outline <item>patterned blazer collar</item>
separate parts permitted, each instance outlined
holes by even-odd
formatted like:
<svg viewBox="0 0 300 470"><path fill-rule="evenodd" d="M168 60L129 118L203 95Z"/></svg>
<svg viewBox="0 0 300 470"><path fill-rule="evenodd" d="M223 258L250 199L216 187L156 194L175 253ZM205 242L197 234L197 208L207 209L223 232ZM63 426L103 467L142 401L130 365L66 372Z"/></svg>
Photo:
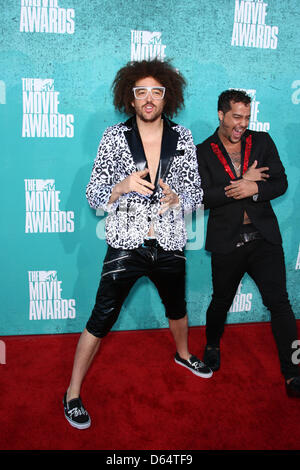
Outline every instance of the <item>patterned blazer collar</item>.
<svg viewBox="0 0 300 470"><path fill-rule="evenodd" d="M178 153L177 148L179 133L172 128L177 125L168 119L163 115L164 126L163 131L160 160L155 180L155 186L157 190L159 187L159 181L161 177L164 180L169 169L173 158ZM124 125L129 129L124 132L133 160L138 171L148 168L147 162L142 142L136 121L135 116L126 121ZM150 182L150 176L148 175L146 179Z"/></svg>

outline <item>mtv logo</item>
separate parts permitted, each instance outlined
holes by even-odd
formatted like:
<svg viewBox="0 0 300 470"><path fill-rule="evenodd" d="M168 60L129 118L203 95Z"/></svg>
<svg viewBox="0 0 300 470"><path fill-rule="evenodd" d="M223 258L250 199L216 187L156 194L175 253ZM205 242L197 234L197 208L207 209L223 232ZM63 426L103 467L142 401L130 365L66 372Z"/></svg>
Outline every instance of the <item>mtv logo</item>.
<svg viewBox="0 0 300 470"><path fill-rule="evenodd" d="M37 91L54 91L54 80L52 79L34 79L34 90Z"/></svg>
<svg viewBox="0 0 300 470"><path fill-rule="evenodd" d="M229 88L232 90L242 91L247 93L247 94L252 98L250 99L254 101L256 98L256 90L252 89L235 88Z"/></svg>
<svg viewBox="0 0 300 470"><path fill-rule="evenodd" d="M161 32L157 32L143 31L143 44L161 44Z"/></svg>
<svg viewBox="0 0 300 470"><path fill-rule="evenodd" d="M44 191L55 190L55 180L53 179L45 179L47 180L40 179L36 179L36 190L39 191Z"/></svg>
<svg viewBox="0 0 300 470"><path fill-rule="evenodd" d="M57 272L55 271L38 271L39 275L39 282L45 282L50 281L57 280Z"/></svg>

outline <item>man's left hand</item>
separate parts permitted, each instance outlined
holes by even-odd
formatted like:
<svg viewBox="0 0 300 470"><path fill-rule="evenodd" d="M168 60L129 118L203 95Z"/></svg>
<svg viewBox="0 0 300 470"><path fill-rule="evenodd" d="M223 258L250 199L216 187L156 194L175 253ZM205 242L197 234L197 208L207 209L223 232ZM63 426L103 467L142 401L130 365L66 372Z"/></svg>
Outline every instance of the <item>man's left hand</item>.
<svg viewBox="0 0 300 470"><path fill-rule="evenodd" d="M230 185L225 187L225 194L227 197L231 197L235 199L241 199L253 196L253 195L258 193L258 188L257 184L253 181L246 180L244 179L243 179L235 181L231 181Z"/></svg>
<svg viewBox="0 0 300 470"><path fill-rule="evenodd" d="M179 199L177 195L174 191L171 190L170 186L165 183L164 183L162 179L160 179L160 185L163 190L164 197L161 200L161 209L159 213L162 214L168 210L168 209L173 208L179 204Z"/></svg>

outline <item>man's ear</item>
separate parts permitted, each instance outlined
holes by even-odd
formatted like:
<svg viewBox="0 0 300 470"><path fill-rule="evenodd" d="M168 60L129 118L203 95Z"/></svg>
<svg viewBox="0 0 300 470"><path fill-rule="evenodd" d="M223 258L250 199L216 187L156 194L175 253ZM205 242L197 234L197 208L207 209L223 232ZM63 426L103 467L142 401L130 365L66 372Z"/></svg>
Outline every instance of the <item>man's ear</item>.
<svg viewBox="0 0 300 470"><path fill-rule="evenodd" d="M220 120L221 122L224 118L224 112L222 111L218 111L219 122Z"/></svg>

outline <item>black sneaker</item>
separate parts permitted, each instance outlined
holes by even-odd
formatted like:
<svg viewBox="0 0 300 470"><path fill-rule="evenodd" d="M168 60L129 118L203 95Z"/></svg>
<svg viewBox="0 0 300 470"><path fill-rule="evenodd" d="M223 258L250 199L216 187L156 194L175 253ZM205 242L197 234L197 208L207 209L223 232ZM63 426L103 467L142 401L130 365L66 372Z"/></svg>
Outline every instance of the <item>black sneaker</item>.
<svg viewBox="0 0 300 470"><path fill-rule="evenodd" d="M212 371L216 371L219 370L220 366L220 349L215 347L206 346L203 358L203 361L209 366Z"/></svg>
<svg viewBox="0 0 300 470"><path fill-rule="evenodd" d="M300 398L300 376L298 376L294 378L288 384L286 381L286 390L287 394L289 397L293 397Z"/></svg>
<svg viewBox="0 0 300 470"><path fill-rule="evenodd" d="M182 359L179 355L177 351L175 357L175 362L180 365L187 368L194 374L201 377L206 378L210 378L213 374L210 368L208 367L201 361L195 356L193 354L188 360Z"/></svg>
<svg viewBox="0 0 300 470"><path fill-rule="evenodd" d="M70 424L72 426L78 429L85 429L91 426L91 420L89 414L85 409L83 405L80 397L71 400L67 402L66 399L67 393L65 393L63 400L64 409L64 413L66 418Z"/></svg>

